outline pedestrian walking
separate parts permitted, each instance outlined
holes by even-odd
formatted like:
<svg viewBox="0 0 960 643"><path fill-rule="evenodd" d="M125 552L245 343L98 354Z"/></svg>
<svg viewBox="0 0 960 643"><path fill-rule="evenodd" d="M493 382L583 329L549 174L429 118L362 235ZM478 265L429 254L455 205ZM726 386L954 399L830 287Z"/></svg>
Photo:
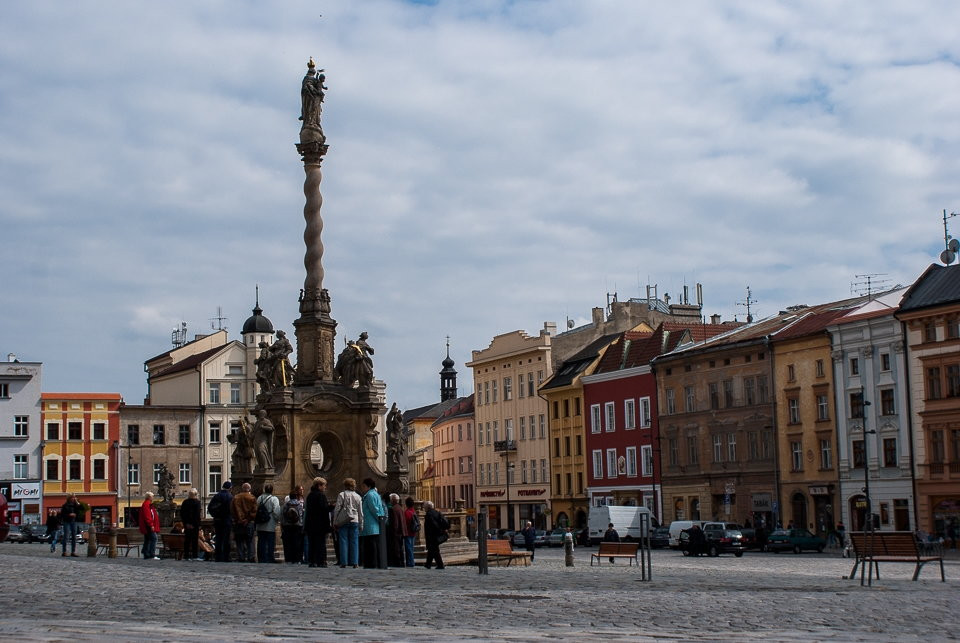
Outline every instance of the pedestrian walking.
<svg viewBox="0 0 960 643"><path fill-rule="evenodd" d="M429 569L435 561L437 570L445 568L440 551L440 545L447 540L447 531L450 525L445 516L435 508L431 501L424 501L424 507L426 511L425 518L425 541L427 550L425 564L425 568Z"/></svg>
<svg viewBox="0 0 960 643"><path fill-rule="evenodd" d="M233 496L231 490L233 485L229 480L222 484L222 489L212 498L207 507L207 511L214 521L214 558L216 562L230 562L231 548L230 544L231 536L232 518L231 507Z"/></svg>
<svg viewBox="0 0 960 643"><path fill-rule="evenodd" d="M237 561L242 562L255 562L254 536L255 532L255 521L257 510L257 501L251 492L252 486L248 483L242 483L240 492L235 495L231 501L230 510L232 521L232 530L237 549Z"/></svg>
<svg viewBox="0 0 960 643"><path fill-rule="evenodd" d="M309 563L311 567L327 567L327 547L326 542L327 536L330 532L330 513L329 504L325 494L327 483L326 479L322 477L316 477L305 502L305 532L308 543Z"/></svg>
<svg viewBox="0 0 960 643"><path fill-rule="evenodd" d="M198 560L199 535L201 515L201 505L198 499L198 491L195 487L188 491L188 497L185 499L180 508L180 514L184 532L184 558L187 560Z"/></svg>
<svg viewBox="0 0 960 643"><path fill-rule="evenodd" d="M344 568L348 565L358 568L358 538L363 519L362 500L360 495L356 493L356 481L352 478L346 478L343 483L344 490L338 495L334 509L333 518L334 525L337 529L339 542L339 559L340 567Z"/></svg>
<svg viewBox="0 0 960 643"><path fill-rule="evenodd" d="M141 506L138 520L140 533L144 535L144 540L141 550L144 559L149 559L160 560L159 556L156 555L157 535L160 530L160 524L159 515L152 502L154 495L152 492L146 492L144 501Z"/></svg>
<svg viewBox="0 0 960 643"><path fill-rule="evenodd" d="M525 526L521 533L524 539L525 548L531 555L530 560L533 561L535 556L536 540L536 531L531 521L526 521Z"/></svg>
<svg viewBox="0 0 960 643"><path fill-rule="evenodd" d="M76 498L76 494L68 494L67 500L61 508L60 514L61 522L63 528L62 557L67 557L66 548L69 540L71 551L70 556L77 557L76 553L77 519L82 516L84 512Z"/></svg>
<svg viewBox="0 0 960 643"><path fill-rule="evenodd" d="M280 500L273 493L273 484L266 484L261 495L257 499L256 527L257 535L257 560L261 563L275 563L276 535L276 527L281 518ZM261 517L265 517L267 521L260 521Z"/></svg>
<svg viewBox="0 0 960 643"><path fill-rule="evenodd" d="M59 514L57 513L49 513L46 525L46 531L49 541L51 553L55 552L56 546L62 536L63 532Z"/></svg>

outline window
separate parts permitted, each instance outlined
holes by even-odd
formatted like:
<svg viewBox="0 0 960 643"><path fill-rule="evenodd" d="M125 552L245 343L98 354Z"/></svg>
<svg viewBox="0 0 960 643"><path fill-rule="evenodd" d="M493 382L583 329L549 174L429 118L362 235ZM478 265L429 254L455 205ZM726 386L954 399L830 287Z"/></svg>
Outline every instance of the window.
<svg viewBox="0 0 960 643"><path fill-rule="evenodd" d="M720 433L713 436L713 462L720 463L724 461L723 457L724 453L723 442L723 437Z"/></svg>
<svg viewBox="0 0 960 643"><path fill-rule="evenodd" d="M615 448L606 449L606 456L607 478L613 479L617 477L618 470L617 463L617 453Z"/></svg>
<svg viewBox="0 0 960 643"><path fill-rule="evenodd" d="M490 382L485 380L484 385L484 404L490 404Z"/></svg>
<svg viewBox="0 0 960 643"><path fill-rule="evenodd" d="M945 458L944 430L933 430L931 433L930 447L931 445L930 462L933 463L943 463Z"/></svg>
<svg viewBox="0 0 960 643"><path fill-rule="evenodd" d="M161 445L165 444L165 429L164 425L153 425L153 445Z"/></svg>
<svg viewBox="0 0 960 643"><path fill-rule="evenodd" d="M581 401L580 397L574 397L574 415L578 417L581 416Z"/></svg>
<svg viewBox="0 0 960 643"><path fill-rule="evenodd" d="M676 407L675 392L673 388L665 390L666 414L671 415L676 412Z"/></svg>
<svg viewBox="0 0 960 643"><path fill-rule="evenodd" d="M829 470L833 468L832 463L832 449L830 440L821 438L820 443L821 469L825 470Z"/></svg>
<svg viewBox="0 0 960 643"><path fill-rule="evenodd" d="M14 437L28 437L29 431L28 432L29 424L29 416L23 415L14 416Z"/></svg>
<svg viewBox="0 0 960 643"><path fill-rule="evenodd" d="M816 377L825 377L824 365L824 361L821 359L817 359L815 362L815 371Z"/></svg>
<svg viewBox="0 0 960 643"><path fill-rule="evenodd" d="M559 419L560 415L559 406L559 401L555 400L554 400L552 405L553 411L553 419Z"/></svg>
<svg viewBox="0 0 960 643"><path fill-rule="evenodd" d="M539 419L539 438L544 440L545 436L545 415L540 413L538 417Z"/></svg>
<svg viewBox="0 0 960 643"><path fill-rule="evenodd" d="M475 401L475 405L478 406L482 405L483 401L482 394L482 388L481 383L477 382L476 385Z"/></svg>
<svg viewBox="0 0 960 643"><path fill-rule="evenodd" d="M960 429L953 429L951 432L951 451L952 455L951 460L954 462L960 462Z"/></svg>
<svg viewBox="0 0 960 643"><path fill-rule="evenodd" d="M498 400L498 380L492 380L492 402L497 404Z"/></svg>
<svg viewBox="0 0 960 643"><path fill-rule="evenodd" d="M160 480L160 476L162 471L163 464L159 463L155 463L153 466L153 483L158 484Z"/></svg>
<svg viewBox="0 0 960 643"><path fill-rule="evenodd" d="M82 422L68 422L68 440L83 440Z"/></svg>
<svg viewBox="0 0 960 643"><path fill-rule="evenodd" d="M881 371L891 371L891 366L890 357L889 353L880 353L881 365Z"/></svg>
<svg viewBox="0 0 960 643"><path fill-rule="evenodd" d="M828 397L825 393L816 395L817 417L817 421L822 421L829 420L829 406Z"/></svg>
<svg viewBox="0 0 960 643"><path fill-rule="evenodd" d="M79 459L73 459L68 462L68 480L73 481L80 481L82 478L82 461Z"/></svg>
<svg viewBox="0 0 960 643"><path fill-rule="evenodd" d="M641 428L649 428L651 425L651 412L650 397L645 397L639 399L640 423Z"/></svg>
<svg viewBox="0 0 960 643"><path fill-rule="evenodd" d="M960 337L960 318L954 318L946 320L946 335L948 339L955 339Z"/></svg>
<svg viewBox="0 0 960 643"><path fill-rule="evenodd" d="M564 456L571 456L571 443L570 436L564 436Z"/></svg>
<svg viewBox="0 0 960 643"><path fill-rule="evenodd" d="M190 484L191 478L191 463L179 463L179 483L183 485Z"/></svg>
<svg viewBox="0 0 960 643"><path fill-rule="evenodd" d="M49 441L59 441L59 424L55 423L47 423L47 432L46 439Z"/></svg>
<svg viewBox="0 0 960 643"><path fill-rule="evenodd" d="M698 464L698 442L696 436L687 436L688 464L694 465Z"/></svg>
<svg viewBox="0 0 960 643"><path fill-rule="evenodd" d="M528 397L533 397L535 394L534 381L533 377L534 377L532 372L527 374L527 379Z"/></svg>
<svg viewBox="0 0 960 643"><path fill-rule="evenodd" d="M208 400L210 404L220 404L220 384L212 381L209 385L209 400Z"/></svg>
<svg viewBox="0 0 960 643"><path fill-rule="evenodd" d="M684 388L685 402L685 412L689 413L696 411L695 398L695 392L693 386L687 386Z"/></svg>
<svg viewBox="0 0 960 643"><path fill-rule="evenodd" d="M792 471L798 472L803 470L803 460L802 445L800 441L793 441L790 443L791 449L791 459Z"/></svg>
<svg viewBox="0 0 960 643"><path fill-rule="evenodd" d="M525 416L519 416L519 440L526 440L526 420Z"/></svg>
<svg viewBox="0 0 960 643"><path fill-rule="evenodd" d="M140 445L140 438L139 425L132 424L127 426L127 441L128 445Z"/></svg>
<svg viewBox="0 0 960 643"><path fill-rule="evenodd" d="M457 428L457 439L458 443L463 441L463 425L458 423ZM523 419L521 416L521 426L523 423Z"/></svg>
<svg viewBox="0 0 960 643"><path fill-rule="evenodd" d="M624 414L625 418L624 425L625 429L632 429L636 428L636 418L635 399L626 399L624 402Z"/></svg>
<svg viewBox="0 0 960 643"><path fill-rule="evenodd" d="M537 463L535 459L531 459L530 461L531 483L537 483ZM522 386L518 390L523 390ZM522 379L520 383L522 384Z"/></svg>
<svg viewBox="0 0 960 643"><path fill-rule="evenodd" d="M0 383L0 399L7 399L10 397L9 392L9 383Z"/></svg>
<svg viewBox="0 0 960 643"><path fill-rule="evenodd" d="M13 457L13 479L26 479L28 476L28 456L24 454L15 454Z"/></svg>
<svg viewBox="0 0 960 643"><path fill-rule="evenodd" d="M582 435L578 434L576 436L576 455L581 457L582 453Z"/></svg>
<svg viewBox="0 0 960 643"><path fill-rule="evenodd" d="M570 402L569 398L565 398L564 400L563 398L563 417L570 417Z"/></svg>
<svg viewBox="0 0 960 643"><path fill-rule="evenodd" d="M521 484L528 484L528 464L526 460L521 460Z"/></svg>
<svg viewBox="0 0 960 643"><path fill-rule="evenodd" d="M106 440L106 426L103 422L92 423L92 440Z"/></svg>
<svg viewBox="0 0 960 643"><path fill-rule="evenodd" d="M749 406L756 404L755 385L755 379L751 377L749 378L744 378L743 382L744 396L744 403Z"/></svg>
<svg viewBox="0 0 960 643"><path fill-rule="evenodd" d="M653 475L653 451L652 446L646 445L641 447L641 472L643 476L648 477Z"/></svg>
<svg viewBox="0 0 960 643"><path fill-rule="evenodd" d="M734 405L734 397L733 380L724 380L722 383L723 387L724 401L724 408L732 408Z"/></svg>
<svg viewBox="0 0 960 643"><path fill-rule="evenodd" d="M555 436L554 441L554 448L555 456L559 458L561 455L560 438Z"/></svg>
<svg viewBox="0 0 960 643"><path fill-rule="evenodd" d="M494 484L498 485L500 484L499 475L499 462L494 462Z"/></svg>
<svg viewBox="0 0 960 643"><path fill-rule="evenodd" d="M669 461L670 465L675 466L679 465L679 455L678 442L677 438L670 438L668 441L668 445Z"/></svg>
<svg viewBox="0 0 960 643"><path fill-rule="evenodd" d="M795 372L795 368L793 364L789 364L787 367L787 382L795 382L796 380Z"/></svg>
<svg viewBox="0 0 960 643"><path fill-rule="evenodd" d="M897 438L885 438L883 441L883 449L884 467L898 467Z"/></svg>
<svg viewBox="0 0 960 643"><path fill-rule="evenodd" d="M864 417L864 413L863 396L862 392L849 393L850 407L850 418L860 418Z"/></svg>
<svg viewBox="0 0 960 643"><path fill-rule="evenodd" d="M191 442L191 426L188 424L180 424L178 428L178 441L179 445L189 445Z"/></svg>
<svg viewBox="0 0 960 643"><path fill-rule="evenodd" d="M769 460L773 458L773 445L774 443L772 430L764 430L761 435L761 458L764 460Z"/></svg>
<svg viewBox="0 0 960 643"><path fill-rule="evenodd" d="M517 388L518 394L518 398L523 399L525 396L526 387L525 384L525 379L523 374L518 374L518 384Z"/></svg>
<svg viewBox="0 0 960 643"><path fill-rule="evenodd" d="M607 402L605 405L605 432L611 432L615 431L615 406L613 402Z"/></svg>
<svg viewBox="0 0 960 643"><path fill-rule="evenodd" d="M59 464L58 460L54 459L50 459L45 461L45 480L50 480L54 481L59 480Z"/></svg>
<svg viewBox="0 0 960 643"><path fill-rule="evenodd" d="M140 464L128 464L127 470L128 468L127 485L140 485Z"/></svg>
<svg viewBox="0 0 960 643"><path fill-rule="evenodd" d="M960 397L960 365L957 364L953 365L948 365L946 368L946 396L951 398L956 397Z"/></svg>
<svg viewBox="0 0 960 643"><path fill-rule="evenodd" d="M709 399L710 409L715 410L720 409L719 387L716 382L710 382L708 385Z"/></svg>
<svg viewBox="0 0 960 643"><path fill-rule="evenodd" d="M514 434L513 419L508 417L505 421L505 439L509 441L514 441Z"/></svg>
<svg viewBox="0 0 960 643"><path fill-rule="evenodd" d="M494 420L492 424L493 443L499 441L498 421Z"/></svg>
<svg viewBox="0 0 960 643"><path fill-rule="evenodd" d="M209 467L209 488L211 491L220 489L222 485L222 479L223 475L222 470L222 465L218 464L211 464Z"/></svg>
<svg viewBox="0 0 960 643"><path fill-rule="evenodd" d="M547 474L547 460L542 458L540 462L541 464L541 480L545 482L548 480Z"/></svg>
<svg viewBox="0 0 960 643"><path fill-rule="evenodd" d="M228 375L243 375L243 367L239 365L228 365Z"/></svg>
<svg viewBox="0 0 960 643"><path fill-rule="evenodd" d="M927 369L927 399L933 400L942 398L940 371L940 367L931 367Z"/></svg>
<svg viewBox="0 0 960 643"><path fill-rule="evenodd" d="M930 322L924 324L924 342L936 342L936 327L934 323Z"/></svg>
<svg viewBox="0 0 960 643"><path fill-rule="evenodd" d="M593 458L593 477L597 479L603 479L603 454L602 450L595 450L592 452Z"/></svg>
<svg viewBox="0 0 960 643"><path fill-rule="evenodd" d="M236 405L241 404L241 383L230 383L230 403Z"/></svg>
<svg viewBox="0 0 960 643"><path fill-rule="evenodd" d="M97 458L92 461L92 478L95 480L106 480L106 460L103 458Z"/></svg>
<svg viewBox="0 0 960 643"><path fill-rule="evenodd" d="M504 401L508 401L512 399L512 377L504 377L503 380L503 397Z"/></svg>
<svg viewBox="0 0 960 643"><path fill-rule="evenodd" d="M727 459L731 462L735 462L737 458L736 447L736 433L731 432L727 434Z"/></svg>
<svg viewBox="0 0 960 643"><path fill-rule="evenodd" d="M854 440L852 444L853 468L863 468L865 461L865 444L863 440Z"/></svg>
<svg viewBox="0 0 960 643"><path fill-rule="evenodd" d="M859 375L859 358L850 358L849 362L850 374L853 376Z"/></svg>
<svg viewBox="0 0 960 643"><path fill-rule="evenodd" d="M766 376L757 376L757 403L764 404L768 402L768 393L767 380Z"/></svg>
<svg viewBox="0 0 960 643"><path fill-rule="evenodd" d="M601 432L601 409L599 404L591 405L591 432L596 434Z"/></svg>
<svg viewBox="0 0 960 643"><path fill-rule="evenodd" d="M880 392L881 414L885 416L894 415L895 411L894 390L892 389L882 389Z"/></svg>
<svg viewBox="0 0 960 643"><path fill-rule="evenodd" d="M748 460L756 460L760 459L759 444L759 434L755 431L747 433L748 443Z"/></svg>
<svg viewBox="0 0 960 643"><path fill-rule="evenodd" d="M626 448L626 475L629 477L637 477L637 451L636 447L632 446Z"/></svg>
<svg viewBox="0 0 960 643"><path fill-rule="evenodd" d="M788 424L800 424L799 400L796 398L790 398L788 401Z"/></svg>
<svg viewBox="0 0 960 643"><path fill-rule="evenodd" d="M208 426L209 430L209 442L212 444L221 443L221 423L217 422L211 421Z"/></svg>

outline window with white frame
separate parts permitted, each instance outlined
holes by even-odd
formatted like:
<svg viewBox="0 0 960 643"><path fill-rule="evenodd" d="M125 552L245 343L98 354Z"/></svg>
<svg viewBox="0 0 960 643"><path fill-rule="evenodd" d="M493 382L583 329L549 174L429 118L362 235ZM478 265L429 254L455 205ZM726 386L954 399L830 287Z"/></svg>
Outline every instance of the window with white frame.
<svg viewBox="0 0 960 643"><path fill-rule="evenodd" d="M98 457L93 459L91 463L92 467L92 480L106 480L106 467L107 461L105 457Z"/></svg>
<svg viewBox="0 0 960 643"><path fill-rule="evenodd" d="M539 417L539 439L545 439L545 414L539 414L538 419Z"/></svg>
<svg viewBox="0 0 960 643"><path fill-rule="evenodd" d="M208 402L211 404L220 404L220 384L216 382L212 382L208 384L209 393L209 397Z"/></svg>
<svg viewBox="0 0 960 643"><path fill-rule="evenodd" d="M45 464L44 479L55 481L60 479L60 459L55 456L44 460Z"/></svg>
<svg viewBox="0 0 960 643"><path fill-rule="evenodd" d="M724 461L724 457L723 438L722 434L713 434L713 460L716 464Z"/></svg>
<svg viewBox="0 0 960 643"><path fill-rule="evenodd" d="M832 461L832 447L830 439L821 439L820 442L821 464L821 469L825 470L829 470L833 468Z"/></svg>
<svg viewBox="0 0 960 643"><path fill-rule="evenodd" d="M624 429L636 429L636 406L635 399L624 399Z"/></svg>
<svg viewBox="0 0 960 643"><path fill-rule="evenodd" d="M829 409L828 396L824 394L816 394L817 416L818 421L824 421L829 419Z"/></svg>
<svg viewBox="0 0 960 643"><path fill-rule="evenodd" d="M528 480L528 466L526 460L521 460L521 484L527 484Z"/></svg>
<svg viewBox="0 0 960 643"><path fill-rule="evenodd" d="M7 399L10 397L9 392L9 383L3 382L0 385L0 399Z"/></svg>
<svg viewBox="0 0 960 643"><path fill-rule="evenodd" d="M217 421L210 421L208 425L209 431L209 442L212 444L217 444L221 442L221 422Z"/></svg>
<svg viewBox="0 0 960 643"><path fill-rule="evenodd" d="M505 421L505 439L509 441L514 440L514 432L513 419L508 417Z"/></svg>
<svg viewBox="0 0 960 643"><path fill-rule="evenodd" d="M649 428L651 425L651 405L649 397L644 397L639 399L640 423L640 428Z"/></svg>
<svg viewBox="0 0 960 643"><path fill-rule="evenodd" d="M599 404L591 405L591 432L596 434L601 432L601 408Z"/></svg>
<svg viewBox="0 0 960 643"><path fill-rule="evenodd" d="M493 442L495 443L499 441L499 436L498 421L494 420L492 423Z"/></svg>
<svg viewBox="0 0 960 643"><path fill-rule="evenodd" d="M540 460L541 481L545 483L548 479L547 459L544 458Z"/></svg>
<svg viewBox="0 0 960 643"><path fill-rule="evenodd" d="M68 481L79 481L83 479L83 461L81 456L71 458L67 460L68 473Z"/></svg>
<svg viewBox="0 0 960 643"><path fill-rule="evenodd" d="M46 436L46 440L51 441L58 441L60 438L60 427L59 423L50 422L45 426L47 427Z"/></svg>
<svg viewBox="0 0 960 643"><path fill-rule="evenodd" d="M618 469L617 464L617 452L615 448L606 449L606 458L607 476L612 479L617 477L617 473Z"/></svg>
<svg viewBox="0 0 960 643"><path fill-rule="evenodd" d="M28 478L28 456L25 454L15 454L13 457L13 478L19 480Z"/></svg>
<svg viewBox="0 0 960 643"><path fill-rule="evenodd" d="M106 424L102 422L94 422L92 425L92 440L106 440Z"/></svg>
<svg viewBox="0 0 960 643"><path fill-rule="evenodd" d="M606 432L611 432L615 431L615 405L612 401L605 403L605 423L604 427Z"/></svg>
<svg viewBox="0 0 960 643"><path fill-rule="evenodd" d="M525 397L525 393L524 374L518 374L518 387L517 385L518 397L521 399Z"/></svg>
<svg viewBox="0 0 960 643"><path fill-rule="evenodd" d="M791 462L793 471L803 471L802 445L800 441L793 441L790 443L791 453Z"/></svg>
<svg viewBox="0 0 960 643"><path fill-rule="evenodd" d="M494 462L494 484L500 485L499 473L500 469L499 466L499 462Z"/></svg>
<svg viewBox="0 0 960 643"><path fill-rule="evenodd" d="M512 377L503 377L503 395L504 401L508 401L512 399L512 390L513 392L512 383Z"/></svg>
<svg viewBox="0 0 960 643"><path fill-rule="evenodd" d="M603 454L602 450L595 450L592 452L593 458L593 477L597 479L603 479Z"/></svg>
<svg viewBox="0 0 960 643"><path fill-rule="evenodd" d="M228 365L228 375L243 375L243 367L240 365Z"/></svg>
<svg viewBox="0 0 960 643"><path fill-rule="evenodd" d="M236 382L230 384L230 404L241 404L241 383Z"/></svg>
<svg viewBox="0 0 960 643"><path fill-rule="evenodd" d="M129 463L127 469L128 469L127 484L130 485L140 485L140 465L137 463Z"/></svg>
<svg viewBox="0 0 960 643"><path fill-rule="evenodd" d="M538 480L537 477L537 461L534 459L530 460L531 482L536 484Z"/></svg>
<svg viewBox="0 0 960 643"><path fill-rule="evenodd" d="M179 483L185 485L190 484L191 480L191 463L179 463Z"/></svg>
<svg viewBox="0 0 960 643"><path fill-rule="evenodd" d="M29 416L25 415L14 416L14 437L28 437L29 433Z"/></svg>
<svg viewBox="0 0 960 643"><path fill-rule="evenodd" d="M626 475L629 477L637 477L637 450L635 446L626 447Z"/></svg>
<svg viewBox="0 0 960 643"><path fill-rule="evenodd" d="M223 476L222 465L218 464L211 464L209 467L209 487L212 492L220 489L222 485L222 480Z"/></svg>
<svg viewBox="0 0 960 643"><path fill-rule="evenodd" d="M153 484L157 484L159 483L163 465L162 463L155 463L153 466Z"/></svg>
<svg viewBox="0 0 960 643"><path fill-rule="evenodd" d="M519 416L519 440L526 440L526 430L525 426L526 416Z"/></svg>
<svg viewBox="0 0 960 643"><path fill-rule="evenodd" d="M641 446L641 470L643 476L648 477L653 475L653 450L651 445Z"/></svg>
<svg viewBox="0 0 960 643"><path fill-rule="evenodd" d="M665 391L666 408L666 412L669 416L676 413L676 407L675 390L671 388Z"/></svg>

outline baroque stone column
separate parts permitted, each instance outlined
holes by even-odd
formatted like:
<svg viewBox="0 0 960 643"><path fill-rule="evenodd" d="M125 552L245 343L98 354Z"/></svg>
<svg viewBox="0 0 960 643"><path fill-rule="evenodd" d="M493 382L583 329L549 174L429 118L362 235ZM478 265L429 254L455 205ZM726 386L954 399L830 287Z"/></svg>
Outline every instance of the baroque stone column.
<svg viewBox="0 0 960 643"><path fill-rule="evenodd" d="M297 340L297 366L295 385L311 385L319 381L333 381L335 322L330 315L330 297L323 285L324 270L322 266L323 246L321 236L323 221L321 215L322 197L320 186L322 178L321 163L328 149L320 121L320 117L325 89L322 69L318 72L311 57L301 90L302 104L300 142L296 146L304 164L305 178L304 187L305 201L304 212L305 224L304 241L306 246L304 260L306 276L299 304L300 316L294 323Z"/></svg>

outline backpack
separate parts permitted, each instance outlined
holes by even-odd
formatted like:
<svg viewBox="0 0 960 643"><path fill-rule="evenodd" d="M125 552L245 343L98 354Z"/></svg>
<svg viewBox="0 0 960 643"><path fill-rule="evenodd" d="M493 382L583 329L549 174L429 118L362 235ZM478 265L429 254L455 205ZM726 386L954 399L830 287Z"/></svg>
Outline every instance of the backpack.
<svg viewBox="0 0 960 643"><path fill-rule="evenodd" d="M215 519L221 519L225 506L223 499L218 493L211 500L207 508L208 513Z"/></svg>
<svg viewBox="0 0 960 643"><path fill-rule="evenodd" d="M284 519L284 524L292 526L300 524L300 515L296 504L294 503L288 502L285 507L283 519Z"/></svg>
<svg viewBox="0 0 960 643"><path fill-rule="evenodd" d="M255 524L264 524L269 522L272 516L270 510L266 506L265 501L259 503L255 519Z"/></svg>
<svg viewBox="0 0 960 643"><path fill-rule="evenodd" d="M421 531L421 526L420 519L415 512L411 517L409 524L409 531L412 533L417 533Z"/></svg>

